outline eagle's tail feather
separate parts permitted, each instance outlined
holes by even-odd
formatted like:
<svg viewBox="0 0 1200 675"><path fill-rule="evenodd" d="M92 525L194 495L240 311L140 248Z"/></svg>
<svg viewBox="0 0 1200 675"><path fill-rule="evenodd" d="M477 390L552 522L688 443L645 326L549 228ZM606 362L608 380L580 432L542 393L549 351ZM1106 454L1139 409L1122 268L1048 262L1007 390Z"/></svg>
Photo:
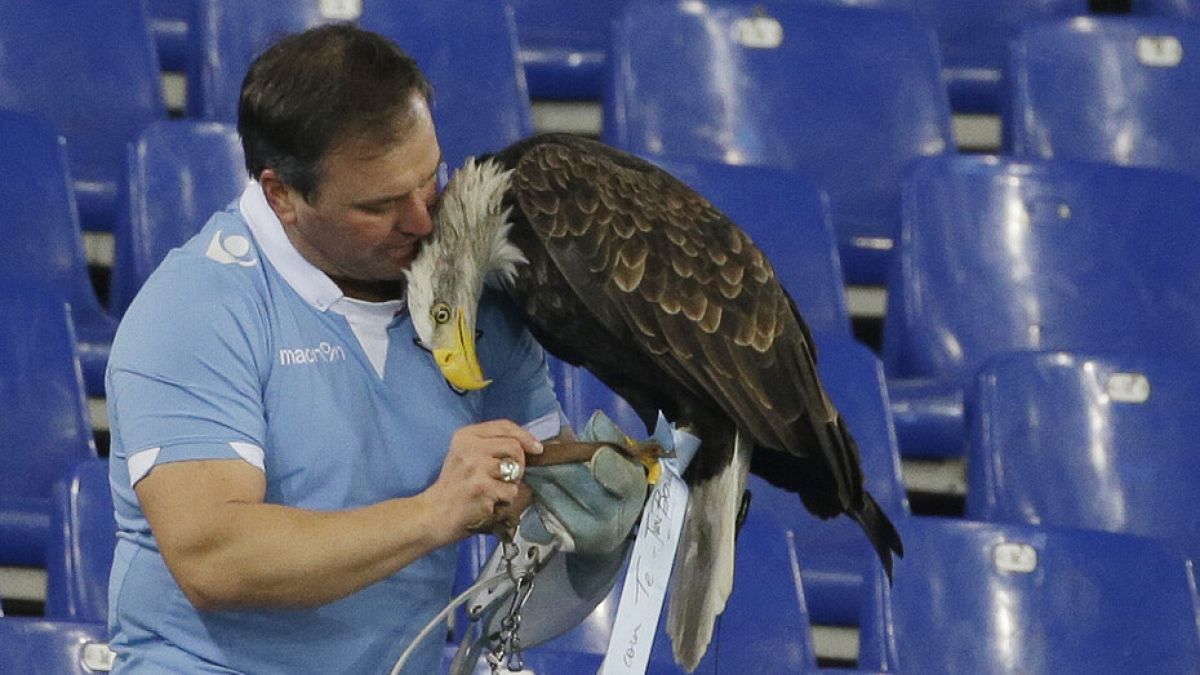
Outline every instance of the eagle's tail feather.
<svg viewBox="0 0 1200 675"><path fill-rule="evenodd" d="M735 436L732 460L711 479L695 486L691 492L672 574L667 624L676 661L689 672L693 672L705 654L712 639L716 619L724 609L733 586L736 521L746 483L753 445Z"/></svg>
<svg viewBox="0 0 1200 675"><path fill-rule="evenodd" d="M893 564L893 551L898 557L903 557L903 547L901 539L894 525L871 495L863 490L864 504L862 508L847 512L862 528L867 534L887 574L889 582L892 578Z"/></svg>

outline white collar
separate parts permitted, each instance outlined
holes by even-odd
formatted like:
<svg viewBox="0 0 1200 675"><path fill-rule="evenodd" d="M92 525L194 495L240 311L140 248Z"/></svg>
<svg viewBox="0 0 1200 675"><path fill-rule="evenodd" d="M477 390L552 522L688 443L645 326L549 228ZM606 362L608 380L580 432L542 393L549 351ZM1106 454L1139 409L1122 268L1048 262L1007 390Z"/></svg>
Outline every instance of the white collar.
<svg viewBox="0 0 1200 675"><path fill-rule="evenodd" d="M313 265L298 252L287 236L280 221L268 203L261 186L257 181L251 181L240 198L239 207L242 216L257 242L261 253L266 257L289 285L304 299L320 311L324 311L343 298L342 290L324 273Z"/></svg>

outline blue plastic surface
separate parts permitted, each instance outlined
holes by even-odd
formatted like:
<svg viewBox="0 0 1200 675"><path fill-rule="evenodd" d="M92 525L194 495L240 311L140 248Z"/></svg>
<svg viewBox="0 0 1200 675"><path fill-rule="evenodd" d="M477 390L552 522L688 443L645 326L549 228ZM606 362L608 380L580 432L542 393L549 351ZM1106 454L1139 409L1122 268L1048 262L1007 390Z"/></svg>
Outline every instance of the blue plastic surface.
<svg viewBox="0 0 1200 675"><path fill-rule="evenodd" d="M1200 136L1195 133L1200 121L1200 25L1192 21L1134 17L1081 18L1037 25L1024 31L1012 47L1010 109L1006 121L1014 155L1091 160L1123 165L1153 166L1185 171L1200 177Z"/></svg>
<svg viewBox="0 0 1200 675"><path fill-rule="evenodd" d="M902 530L907 556L897 564L894 587L889 590L881 575L876 577L877 610L864 628L860 662L865 667L931 675L1023 673L1078 673L1124 675L1131 673L1193 674L1200 659L1194 581L1182 552L1157 541L1109 533L930 519L910 519Z"/></svg>
<svg viewBox="0 0 1200 675"><path fill-rule="evenodd" d="M146 9L150 31L153 37L159 61L164 70L173 71L184 71L186 67L188 47L188 25L193 14L192 0L146 0Z"/></svg>
<svg viewBox="0 0 1200 675"><path fill-rule="evenodd" d="M932 22L939 37L945 77L953 108L960 111L982 113L999 113L1002 109L1004 73L1008 57L1008 44L1024 24L1037 20L1086 15L1089 9L1087 0L917 0L920 12Z"/></svg>
<svg viewBox="0 0 1200 675"><path fill-rule="evenodd" d="M904 220L884 326L883 356L889 377L942 381L929 390L945 397L947 386L965 386L985 359L1003 351L1064 349L1136 351L1150 344L1161 350L1188 351L1200 343L1200 229L1200 186L1192 178L1172 172L1061 161L1017 161L981 156L921 160L913 166L904 188ZM904 455L958 456L965 450L959 443L953 447L900 448ZM896 423L921 424L922 419L906 415Z"/></svg>
<svg viewBox="0 0 1200 675"><path fill-rule="evenodd" d="M193 236L215 212L222 210L241 193L248 179L240 140L233 126L213 122L163 121L148 126L129 150L128 172L129 198L120 213L114 229L115 253L110 285L109 309L115 315L123 314L139 288L171 249L181 245Z"/></svg>
<svg viewBox="0 0 1200 675"><path fill-rule="evenodd" d="M469 155L495 151L532 132L532 114L523 74L518 64L515 25L511 8L502 0L450 0L434 3L390 3L383 0L364 0L359 25L391 38L418 63L434 88L434 116L446 161L454 168ZM243 78L254 57L280 36L337 20L323 15L319 0L292 0L270 3L248 3L225 0L198 0L199 11L191 27L199 53L191 55L189 77L189 111L192 116L228 122L236 121L238 99Z"/></svg>
<svg viewBox="0 0 1200 675"><path fill-rule="evenodd" d="M988 362L977 379L971 412L967 512L974 519L1096 529L1170 539L1195 558L1200 558L1200 513L1195 506L1196 485L1200 485L1200 453L1196 453L1196 439L1200 437L1200 420L1194 413L1195 402L1200 400L1200 361L1193 355L1088 355L1059 352L1005 355Z"/></svg>
<svg viewBox="0 0 1200 675"><path fill-rule="evenodd" d="M105 625L98 623L64 622L22 617L0 617L0 672L29 675L91 675L98 671L87 667L84 662L84 651L88 644L105 645L109 639Z"/></svg>
<svg viewBox="0 0 1200 675"><path fill-rule="evenodd" d="M65 147L50 126L25 115L0 111L0 212L5 234L5 245L0 247L0 275L25 279L43 284L55 290L70 303L79 355L88 392L93 395L102 395L104 390L103 375L116 324L102 309L90 281L65 155Z"/></svg>
<svg viewBox="0 0 1200 675"><path fill-rule="evenodd" d="M604 135L609 144L646 156L697 158L724 163L798 168L829 194L844 273L851 283L882 283L900 213L900 182L903 166L912 158L954 151L947 94L941 80L937 41L934 31L909 12L876 9L815 7L802 2L737 3L639 3L630 6L614 30L609 93L605 102Z"/></svg>
<svg viewBox="0 0 1200 675"><path fill-rule="evenodd" d="M97 457L68 312L61 296L33 281L0 280L0 343L0 408L6 412L0 416L0 565L43 565L50 533L50 501L52 484L76 461Z"/></svg>
<svg viewBox="0 0 1200 675"><path fill-rule="evenodd" d="M0 0L0 42L4 51L0 63L0 107L46 118L67 140L67 151L84 228L109 231L123 171L125 146L145 124L166 116L158 64L141 2L91 2L82 0L54 3L53 8L23 0Z"/></svg>
<svg viewBox="0 0 1200 675"><path fill-rule="evenodd" d="M1195 0L1136 0L1131 3L1131 9L1133 14L1192 19L1200 18L1200 3Z"/></svg>
<svg viewBox="0 0 1200 675"><path fill-rule="evenodd" d="M602 97L604 70L611 23L618 15L627 0L513 0L520 48L520 59L525 71L531 96L535 98L567 100L596 100Z"/></svg>
<svg viewBox="0 0 1200 675"><path fill-rule="evenodd" d="M47 556L47 587L44 615L48 618L103 623L107 620L109 574L116 542L116 527L106 459L79 461L53 487L52 519L52 533Z"/></svg>

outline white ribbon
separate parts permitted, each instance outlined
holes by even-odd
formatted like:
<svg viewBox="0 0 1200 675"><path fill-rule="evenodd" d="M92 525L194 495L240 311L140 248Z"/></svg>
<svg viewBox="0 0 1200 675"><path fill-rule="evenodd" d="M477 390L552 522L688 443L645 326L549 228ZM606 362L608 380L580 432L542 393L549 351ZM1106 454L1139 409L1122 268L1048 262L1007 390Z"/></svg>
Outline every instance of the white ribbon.
<svg viewBox="0 0 1200 675"><path fill-rule="evenodd" d="M699 439L686 432L675 430L660 413L653 437L666 450L674 449L675 457L661 460L663 471L648 500L643 513L619 601L618 610L608 648L598 675L645 675L677 549L688 500L688 487L681 476L699 447Z"/></svg>

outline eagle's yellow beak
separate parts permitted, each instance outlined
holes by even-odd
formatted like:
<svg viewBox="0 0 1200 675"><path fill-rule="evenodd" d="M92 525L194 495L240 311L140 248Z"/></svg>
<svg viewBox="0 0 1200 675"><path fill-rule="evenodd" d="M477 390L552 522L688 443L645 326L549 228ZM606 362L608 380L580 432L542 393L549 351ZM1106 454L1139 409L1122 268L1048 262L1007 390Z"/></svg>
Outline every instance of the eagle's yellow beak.
<svg viewBox="0 0 1200 675"><path fill-rule="evenodd" d="M490 384L492 380L485 380L477 357L474 334L467 326L463 309L459 306L455 311L456 318L453 330L449 334L450 347L434 347L433 352L435 361L447 381L457 389L468 391L481 389Z"/></svg>

